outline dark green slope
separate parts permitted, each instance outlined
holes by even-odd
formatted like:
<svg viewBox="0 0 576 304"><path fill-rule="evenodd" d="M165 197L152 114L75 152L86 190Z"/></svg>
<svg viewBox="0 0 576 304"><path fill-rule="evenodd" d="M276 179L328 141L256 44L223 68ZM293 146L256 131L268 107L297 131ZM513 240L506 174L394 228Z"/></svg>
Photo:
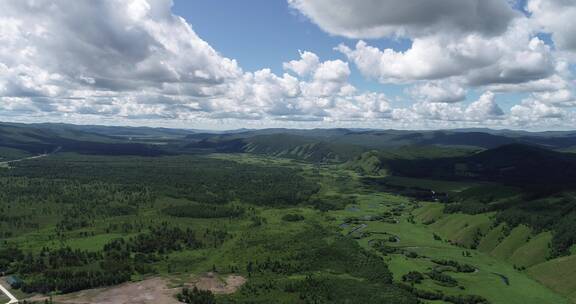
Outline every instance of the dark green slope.
<svg viewBox="0 0 576 304"><path fill-rule="evenodd" d="M552 149L567 149L576 145L576 134L569 132L556 132L532 133L511 131L473 130L417 131L393 130L370 130L338 128L334 129L285 129L239 130L219 132L197 132L189 130L162 128L95 126L85 126L62 124L17 124L1 123L0 128L0 148L8 148L33 153L49 152L59 147L66 151L82 153L120 155L159 155L165 153L207 153L216 152L239 153L252 153L290 158L318 162L345 162L356 158L366 151L376 150L398 154L397 150L409 146L417 147L423 151L416 153L425 158L436 158L440 147L448 149L439 152L454 156L450 151L456 147L470 149L491 149L514 143L535 145ZM403 151L409 155L415 153Z"/></svg>
<svg viewBox="0 0 576 304"><path fill-rule="evenodd" d="M72 152L88 154L113 155L132 155L155 156L169 153L161 150L158 146L140 143L133 143L126 139L117 139L111 136L103 135L79 130L74 128L60 127L49 127L38 125L4 124L0 124L0 147L18 150L33 154L50 153L56 150L67 152Z"/></svg>
<svg viewBox="0 0 576 304"><path fill-rule="evenodd" d="M321 139L309 136L301 136L283 133L278 134L258 135L246 138L241 138L242 135L225 135L205 136L201 135L193 136L189 136L188 139L195 138L196 140L189 143L184 146L183 151L194 152L204 152L249 153L302 160L314 162L340 162L348 160L366 151L363 147L335 142L324 141Z"/></svg>
<svg viewBox="0 0 576 304"><path fill-rule="evenodd" d="M435 132L429 138L423 137L418 143L428 145L433 144L437 145L470 146L478 147L487 149L509 144L517 142L517 140L513 138L486 133L476 132L455 133Z"/></svg>
<svg viewBox="0 0 576 304"><path fill-rule="evenodd" d="M393 158L380 156L378 165L386 170L387 174L408 178L402 188L388 178L364 178L365 184L383 191L397 193L425 200L439 200L447 204L443 210L447 213L461 213L476 214L493 212L494 224L504 223L510 228L526 225L535 233L549 231L553 234L550 243L550 257L568 255L576 242L576 155L549 150L535 146L520 144L511 144L465 156L430 159ZM468 184L464 190L450 191L445 197L438 187L448 182ZM434 189L437 195L430 195Z"/></svg>
<svg viewBox="0 0 576 304"><path fill-rule="evenodd" d="M390 160L385 163L395 175L422 178L455 179L465 179L480 180L513 184L520 184L524 186L537 184L542 185L573 186L576 182L576 157L571 154L552 151L538 147L520 144L511 144L477 153L472 156L445 158L430 160L425 159L419 160Z"/></svg>
<svg viewBox="0 0 576 304"><path fill-rule="evenodd" d="M246 152L303 159L347 161L356 158L363 152L373 150L386 151L394 151L409 146L413 146L423 150L422 157L427 158L435 158L437 153L436 148L448 148L441 152L447 152L449 157L454 155L449 152L452 148L465 149L491 149L515 143L539 146L544 148L557 149L564 149L576 145L576 135L569 133L548 133L504 132L456 131L418 131L382 130L326 129L300 130L281 129L265 129L226 133L197 133L186 136L186 148L203 150L212 149L221 152ZM319 151L313 152L301 152L309 149ZM428 156L425 152L433 154L433 157Z"/></svg>

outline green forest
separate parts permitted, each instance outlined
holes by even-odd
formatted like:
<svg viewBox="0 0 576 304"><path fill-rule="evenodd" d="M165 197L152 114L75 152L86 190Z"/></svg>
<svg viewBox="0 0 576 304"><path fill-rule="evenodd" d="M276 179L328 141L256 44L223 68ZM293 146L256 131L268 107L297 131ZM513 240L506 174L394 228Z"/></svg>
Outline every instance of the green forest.
<svg viewBox="0 0 576 304"><path fill-rule="evenodd" d="M344 144L312 151L307 137L306 149L283 147L289 152L260 148L250 151L222 151L216 138L209 147L187 137L156 147L161 153L146 155L130 150L113 155L63 148L42 157L7 163L0 170L0 270L3 284L20 299L32 303L72 303L91 300L88 290L104 296L153 282L163 287L149 292L182 303L570 303L574 300L572 285L560 282L554 269L572 267L576 236L574 221L576 203L570 179L558 184L558 171L545 172L543 167L533 168L535 158L547 159L546 168L569 167L574 163L572 155L519 144L493 149L413 145L383 148L366 152L361 146L343 150ZM31 151L15 154L13 149L5 157L16 159L35 154ZM322 153L311 157L306 153Z"/></svg>

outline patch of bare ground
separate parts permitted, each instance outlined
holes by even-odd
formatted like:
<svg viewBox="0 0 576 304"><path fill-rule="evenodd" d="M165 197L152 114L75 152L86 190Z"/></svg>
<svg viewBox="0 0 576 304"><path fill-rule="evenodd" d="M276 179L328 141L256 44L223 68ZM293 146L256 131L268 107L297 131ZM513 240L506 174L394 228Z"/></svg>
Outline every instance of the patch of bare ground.
<svg viewBox="0 0 576 304"><path fill-rule="evenodd" d="M223 282L215 273L210 272L200 277L193 277L192 281L189 285L189 287L196 287L202 290L209 290L216 294L230 294L235 292L247 281L244 277L237 275L229 275Z"/></svg>
<svg viewBox="0 0 576 304"><path fill-rule="evenodd" d="M92 289L53 297L54 303L71 304L138 304L150 304L154 303L161 304L179 304L174 295L180 290L177 288L169 288L167 280L160 278L152 278L142 281L125 283L117 286L105 288ZM36 299L32 298L31 300L44 300L38 296Z"/></svg>
<svg viewBox="0 0 576 304"><path fill-rule="evenodd" d="M175 296L181 289L180 287L172 288L169 279L156 277L137 282L131 282L112 287L93 289L63 295L53 296L54 303L63 304L179 304ZM237 275L229 275L222 281L215 273L208 273L201 276L193 276L190 282L187 282L182 285L191 288L195 286L200 289L209 290L216 294L231 294L238 290L246 281L244 277ZM47 298L43 296L37 296L27 299L33 301L42 301Z"/></svg>

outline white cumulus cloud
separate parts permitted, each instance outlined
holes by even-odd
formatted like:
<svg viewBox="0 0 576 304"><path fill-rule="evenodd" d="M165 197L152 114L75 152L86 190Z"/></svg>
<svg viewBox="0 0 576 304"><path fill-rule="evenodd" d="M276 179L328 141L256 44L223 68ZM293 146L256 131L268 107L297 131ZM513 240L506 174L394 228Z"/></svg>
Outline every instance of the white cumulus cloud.
<svg viewBox="0 0 576 304"><path fill-rule="evenodd" d="M244 71L236 60L222 55L195 32L191 24L172 12L172 0L0 0L0 117L28 117L39 120L96 121L177 121L182 122L239 120L337 124L341 123L415 127L418 122L430 123L429 127L448 127L472 125L522 126L539 125L538 118L555 126L574 122L573 109L576 105L574 78L575 40L570 25L574 23L576 3L566 0L528 0L529 16L515 11L507 0L287 0L292 7L330 34L355 39L404 37L412 43L406 49L378 48L373 40L356 40L337 46L336 58L327 60L310 51L293 52L297 57L282 64L283 72L277 73L270 69ZM383 84L402 84L408 87L402 97L388 98L385 86L381 92L362 91L354 74L358 71L367 78ZM496 102L497 96L519 92L528 97L520 103L503 110ZM467 94L472 91L486 92L477 101L466 104ZM555 46L540 38L540 32L550 33ZM396 100L408 101L400 108Z"/></svg>

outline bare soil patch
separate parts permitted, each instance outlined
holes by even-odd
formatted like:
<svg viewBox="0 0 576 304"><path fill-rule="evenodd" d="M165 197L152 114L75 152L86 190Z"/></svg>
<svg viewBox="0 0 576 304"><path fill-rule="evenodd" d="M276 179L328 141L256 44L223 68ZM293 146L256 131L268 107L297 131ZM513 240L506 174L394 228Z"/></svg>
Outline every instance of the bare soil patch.
<svg viewBox="0 0 576 304"><path fill-rule="evenodd" d="M162 278L152 278L143 281L126 283L117 286L105 288L92 289L53 297L54 303L77 304L144 304L150 304L154 303L163 304L176 304L180 303L174 297L180 288L168 288L168 282ZM41 300L41 298L36 298L35 300Z"/></svg>
<svg viewBox="0 0 576 304"><path fill-rule="evenodd" d="M63 304L176 304L181 303L176 300L175 295L182 289L171 287L169 279L156 277L137 282L131 282L111 287L94 289L87 290L53 297L54 303ZM185 286L191 288L195 286L200 289L209 290L216 294L230 294L235 292L247 281L244 277L237 275L229 275L223 280L214 273L208 273L201 276L193 276L190 281L185 283ZM36 296L27 300L42 301L47 298L44 296Z"/></svg>
<svg viewBox="0 0 576 304"><path fill-rule="evenodd" d="M189 287L196 287L202 290L209 290L216 294L230 294L235 292L247 281L244 277L237 275L229 275L223 282L215 273L208 273L202 276L193 278L193 279Z"/></svg>

